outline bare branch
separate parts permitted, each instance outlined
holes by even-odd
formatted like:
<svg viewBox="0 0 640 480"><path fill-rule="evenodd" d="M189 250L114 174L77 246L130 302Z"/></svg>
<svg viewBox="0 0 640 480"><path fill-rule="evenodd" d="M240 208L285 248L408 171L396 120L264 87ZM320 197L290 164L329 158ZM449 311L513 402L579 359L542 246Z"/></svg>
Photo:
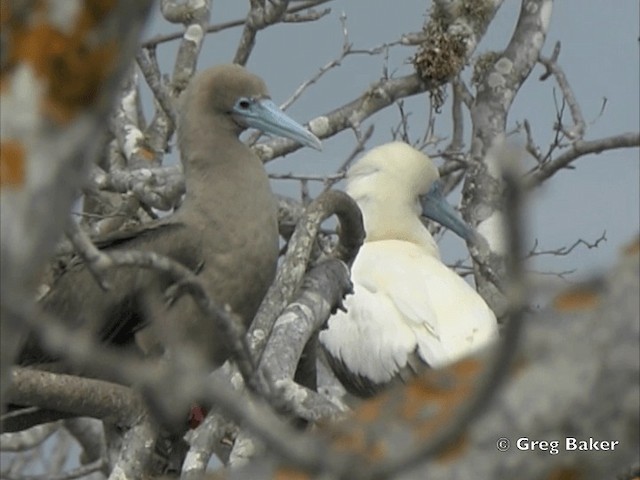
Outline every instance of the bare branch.
<svg viewBox="0 0 640 480"><path fill-rule="evenodd" d="M141 202L149 206L163 210L168 210L174 208L178 205L185 190L183 173L179 166L169 166L171 167L145 168L130 170L113 169L108 173L96 168L91 173L92 188L122 193L131 193Z"/></svg>
<svg viewBox="0 0 640 480"><path fill-rule="evenodd" d="M169 91L163 83L159 66L155 57L155 49L151 54L149 49L140 49L136 55L136 61L145 78L147 83L163 112L169 120L173 129L177 123L174 102L170 95Z"/></svg>
<svg viewBox="0 0 640 480"><path fill-rule="evenodd" d="M505 265L502 231L502 210L506 208L503 201L499 168L490 168L489 164L495 160L490 150L503 141L506 128L507 114L516 94L536 64L546 36L553 4L550 0L533 0L522 4L516 28L506 49L495 57L491 67L486 69L479 82L475 102L471 110L473 133L470 156L471 162L464 182L462 208L463 216L485 236L489 247L482 255L485 263L499 276L504 275ZM475 279L480 293L499 318L507 308L506 299L489 279L484 278L481 271L477 269ZM532 42L531 38L537 38L537 42Z"/></svg>
<svg viewBox="0 0 640 480"><path fill-rule="evenodd" d="M589 154L595 154L614 149L640 147L640 132L631 132L593 140L580 140L572 143L569 150L541 166L535 171L527 175L527 187L532 188L537 187L561 169L566 168L574 161Z"/></svg>
<svg viewBox="0 0 640 480"><path fill-rule="evenodd" d="M164 15L169 15L169 21L184 23L185 28L175 61L171 83L173 91L173 96L177 98L184 89L195 72L198 57L209 22L212 0L200 0L175 3L175 0L163 0L161 7Z"/></svg>
<svg viewBox="0 0 640 480"><path fill-rule="evenodd" d="M148 475L156 441L158 436L157 429L153 424L148 417L144 416L136 424L125 433L119 456L108 480L133 479L143 478Z"/></svg>
<svg viewBox="0 0 640 480"><path fill-rule="evenodd" d="M141 47L146 48L156 46L161 43L169 42L170 41L180 39L183 35L182 31L170 34L157 36L142 42ZM206 29L206 33L214 33L228 29L241 26L245 24L246 18L244 18L218 24L210 25ZM331 1L333 0L310 0L301 3L288 9L286 13L287 15L296 13Z"/></svg>
<svg viewBox="0 0 640 480"><path fill-rule="evenodd" d="M135 424L141 416L146 415L146 408L141 398L130 389L121 385L102 381L20 367L14 367L12 374L12 388L8 394L9 400L13 403L20 405L31 405L73 414L79 416L89 416L124 426L130 426Z"/></svg>
<svg viewBox="0 0 640 480"><path fill-rule="evenodd" d="M331 12L331 8L327 8L320 11L316 11L312 9L306 12L302 13L285 13L282 19L283 23L300 23L316 21L327 15Z"/></svg>
<svg viewBox="0 0 640 480"><path fill-rule="evenodd" d="M574 126L568 130L563 128L565 135L572 140L581 139L586 131L586 124L582 114L580 106L566 77L563 71L557 62L560 51L560 42L556 42L553 53L551 58L545 58L540 55L538 61L547 68L547 72L540 77L540 81L544 81L550 75L554 76L568 105L572 115Z"/></svg>
<svg viewBox="0 0 640 480"><path fill-rule="evenodd" d="M147 140L138 123L136 106L138 75L134 70L123 86L123 92L119 104L112 116L111 129L117 140L119 148L126 160L127 164L130 168L138 168L151 166L159 164L159 159L155 153L149 147Z"/></svg>
<svg viewBox="0 0 640 480"><path fill-rule="evenodd" d="M606 233L606 229L595 241L591 242L581 239L576 240L573 244L567 247L561 247L557 249L549 250L538 250L538 241L536 238L533 246L528 253L526 257L531 257L545 255L562 256L566 256L572 253L574 249L583 244L588 249L598 248L601 242L607 242Z"/></svg>
<svg viewBox="0 0 640 480"><path fill-rule="evenodd" d="M182 471L181 480L200 480L206 469L209 463L210 458L214 451L219 451L222 447L223 438L227 435L229 431L236 431L235 425L225 419L219 412L213 411L207 415L204 421L192 434L190 441L190 448L182 467ZM224 463L225 458L226 455L217 454Z"/></svg>
<svg viewBox="0 0 640 480"><path fill-rule="evenodd" d="M255 44L257 32L275 23L281 22L285 15L289 1L287 0L275 0L266 7L263 2L259 2L251 0L251 9L246 19L240 42L235 54L233 62L242 65L246 64Z"/></svg>
<svg viewBox="0 0 640 480"><path fill-rule="evenodd" d="M415 74L408 76L381 81L371 87L358 98L339 108L316 118L309 122L309 129L320 138L328 138L345 129L361 125L365 119L401 98L423 92L426 88ZM302 148L295 142L283 139L278 139L265 143L257 144L254 149L264 162L272 159L292 152Z"/></svg>
<svg viewBox="0 0 640 480"><path fill-rule="evenodd" d="M292 381L304 347L312 336L324 323L335 308L341 306L344 293L351 290L348 268L341 261L330 259L313 268L305 277L300 289L301 293L282 313L274 325L258 367L266 373L276 385L284 380ZM317 403L311 408L307 407L306 412L313 412L302 417L308 420L316 420L329 417L332 411L335 416L336 408L330 404L328 409L321 409ZM314 392L306 392L303 401L307 403Z"/></svg>
<svg viewBox="0 0 640 480"><path fill-rule="evenodd" d="M299 286L306 268L312 245L322 221L335 213L339 218L341 229L340 243L335 250L335 257L350 265L355 257L364 237L361 214L355 202L347 195L341 192L333 191L328 191L319 196L307 209L304 215L300 220L290 241L288 250L272 285L268 291L254 320L249 330L248 335L252 350L260 356L266 343L267 332L271 332L273 324L278 316L291 300L294 293Z"/></svg>
<svg viewBox="0 0 640 480"><path fill-rule="evenodd" d="M344 178L346 174L346 171L358 154L364 151L366 143L367 143L373 134L374 130L374 125L370 125L364 133L363 135L358 128L353 127L352 129L356 137L357 143L345 160L341 164L336 171L336 175L335 178L329 179L326 183L323 191L328 191L336 183Z"/></svg>
<svg viewBox="0 0 640 480"><path fill-rule="evenodd" d="M286 101L280 106L284 111L289 107L301 96L304 91L319 80L324 74L341 65L342 61L348 56L361 54L372 55L377 55L389 48L391 46L400 43L396 42L387 43L371 49L354 49L352 44L349 40L346 15L343 12L340 17L343 39L342 49L340 55L320 68L316 74L308 80L302 83Z"/></svg>
<svg viewBox="0 0 640 480"><path fill-rule="evenodd" d="M106 454L106 450L104 430L102 423L98 420L86 417L88 418L72 418L64 421L64 426L82 448L82 453L80 457L81 464L85 464L102 459Z"/></svg>
<svg viewBox="0 0 640 480"><path fill-rule="evenodd" d="M468 105L468 103L465 99L465 86L458 76L457 80L452 82L453 91L452 112L452 120L453 124L451 141L449 145L445 150L449 152L457 152L461 151L463 147L464 129L464 118L462 110L462 104Z"/></svg>
<svg viewBox="0 0 640 480"><path fill-rule="evenodd" d="M3 52L1 125L2 162L12 162L14 175L7 178L3 172L0 207L2 256L1 290L2 306L1 320L3 335L0 361L1 397L8 390L9 368L19 345L18 337L23 327L5 312L4 303L7 298L26 297L26 290L35 286L43 263L49 256L64 227L61 218L66 218L89 167L95 159L101 134L119 85L129 65L139 34L152 2L148 1L131 2L119 0L88 13L86 4L79 4L74 15L61 15L59 2L46 1L41 9L32 8L31 2L13 2L17 9L12 15L13 20L3 27L3 37L15 39L9 51ZM41 36L42 29L31 28L36 20L58 40L51 42L49 35ZM37 56L32 55L34 48L39 52ZM5 63L5 55L12 61ZM46 198L46 208L41 204Z"/></svg>

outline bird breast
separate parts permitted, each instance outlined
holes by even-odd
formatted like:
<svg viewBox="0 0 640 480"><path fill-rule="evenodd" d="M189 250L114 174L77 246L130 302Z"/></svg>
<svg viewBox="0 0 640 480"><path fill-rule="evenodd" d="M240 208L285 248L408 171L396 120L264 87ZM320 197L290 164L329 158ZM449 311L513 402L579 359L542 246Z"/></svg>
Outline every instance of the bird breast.
<svg viewBox="0 0 640 480"><path fill-rule="evenodd" d="M365 242L358 255L352 269L352 280L354 284L354 294L347 297L345 304L347 312L338 312L328 320L328 329L320 333L320 340L331 355L340 359L351 371L378 383L387 383L406 365L409 355L417 352L422 360L432 367L440 367L471 353L495 338L497 331L495 317L475 290L460 277L436 258L414 243L396 240Z"/></svg>

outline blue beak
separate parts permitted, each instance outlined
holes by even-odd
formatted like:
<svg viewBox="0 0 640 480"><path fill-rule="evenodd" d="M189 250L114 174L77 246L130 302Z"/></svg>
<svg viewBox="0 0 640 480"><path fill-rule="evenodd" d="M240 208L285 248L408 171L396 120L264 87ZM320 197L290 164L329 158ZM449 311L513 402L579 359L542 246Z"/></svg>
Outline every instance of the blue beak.
<svg viewBox="0 0 640 480"><path fill-rule="evenodd" d="M242 119L246 126L258 129L266 133L285 137L317 150L321 150L322 146L321 142L317 137L304 127L285 114L274 102L269 99L252 99L241 105L245 108L239 108L238 103L234 109L234 114Z"/></svg>
<svg viewBox="0 0 640 480"><path fill-rule="evenodd" d="M455 209L448 203L443 194L442 189L442 183L439 181L435 181L428 193L424 195L420 198L422 209L422 214L428 218L437 222L455 233L466 241L475 242L476 238L476 234L473 228L466 223Z"/></svg>

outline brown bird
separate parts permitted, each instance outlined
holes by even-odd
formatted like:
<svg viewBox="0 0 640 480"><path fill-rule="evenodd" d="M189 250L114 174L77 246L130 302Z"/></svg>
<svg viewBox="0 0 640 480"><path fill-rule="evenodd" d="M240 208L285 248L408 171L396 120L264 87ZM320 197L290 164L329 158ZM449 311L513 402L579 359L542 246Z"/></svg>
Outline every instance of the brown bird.
<svg viewBox="0 0 640 480"><path fill-rule="evenodd" d="M211 298L220 306L227 305L249 325L275 275L278 252L277 208L262 162L237 136L248 127L290 138L318 150L322 144L313 134L287 116L271 101L264 82L239 65L224 65L205 70L194 77L183 97L180 109L178 139L185 178L186 196L182 205L173 215L127 232L114 234L100 243L105 252L127 249L149 251L170 257L197 273ZM201 350L214 367L221 364L230 354L214 318L207 318L189 295L183 295L169 307L149 308L149 303L161 299L173 280L155 270L130 267L110 269L106 278L111 287L107 292L102 289L82 262L73 260L56 280L42 302L45 309L78 325L95 324L102 340L121 345L130 345L137 333L139 347L147 351L158 347L162 338L150 323L149 312L176 327L170 330Z"/></svg>

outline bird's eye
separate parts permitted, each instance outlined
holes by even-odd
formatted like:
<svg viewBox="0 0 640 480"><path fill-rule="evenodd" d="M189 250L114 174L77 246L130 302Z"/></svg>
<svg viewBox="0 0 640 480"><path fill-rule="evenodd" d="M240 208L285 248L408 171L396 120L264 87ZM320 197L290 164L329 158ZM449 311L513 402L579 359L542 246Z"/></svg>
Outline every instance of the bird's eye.
<svg viewBox="0 0 640 480"><path fill-rule="evenodd" d="M250 108L251 104L251 102L247 99L243 98L239 100L238 99L237 105L240 109L244 110L248 110Z"/></svg>

